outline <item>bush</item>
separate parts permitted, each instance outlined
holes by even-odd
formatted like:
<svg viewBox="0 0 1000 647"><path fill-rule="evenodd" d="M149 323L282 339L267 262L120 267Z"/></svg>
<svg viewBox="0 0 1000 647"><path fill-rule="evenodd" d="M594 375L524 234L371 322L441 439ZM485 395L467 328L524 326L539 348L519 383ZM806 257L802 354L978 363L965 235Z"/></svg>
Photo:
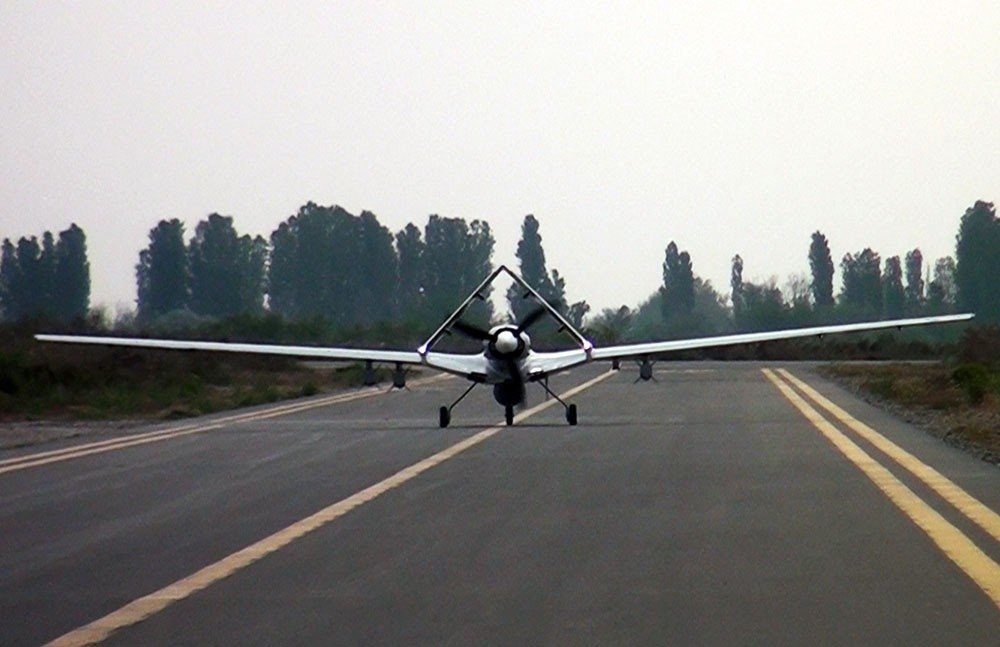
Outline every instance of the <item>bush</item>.
<svg viewBox="0 0 1000 647"><path fill-rule="evenodd" d="M963 335L959 344L958 355L963 362L980 364L995 367L1000 367L1000 326L992 325L990 326L976 326L968 328Z"/></svg>
<svg viewBox="0 0 1000 647"><path fill-rule="evenodd" d="M992 388L993 377L990 370L982 364L962 364L952 371L952 378L965 393L973 404L980 404L984 399L986 395Z"/></svg>

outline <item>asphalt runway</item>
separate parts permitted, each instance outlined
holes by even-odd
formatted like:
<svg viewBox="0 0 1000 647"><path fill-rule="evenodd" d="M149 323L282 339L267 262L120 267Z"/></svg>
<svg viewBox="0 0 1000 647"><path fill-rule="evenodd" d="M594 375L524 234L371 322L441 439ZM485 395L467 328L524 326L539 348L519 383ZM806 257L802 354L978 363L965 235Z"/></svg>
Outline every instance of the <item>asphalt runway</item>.
<svg viewBox="0 0 1000 647"><path fill-rule="evenodd" d="M657 382L633 384L635 369L606 374L606 366L586 367L550 381L557 394L577 388L580 426L566 426L561 407L546 405L541 388L529 387L530 404L514 427L502 427L502 412L486 388L478 388L454 410L452 428L437 428L437 409L462 393L464 381L444 378L396 392L364 391L182 422L100 439L105 445L62 443L0 453L0 641L3 645L72 644L447 644L997 644L1000 624L1000 470L946 445L815 375L807 364L658 363Z"/></svg>

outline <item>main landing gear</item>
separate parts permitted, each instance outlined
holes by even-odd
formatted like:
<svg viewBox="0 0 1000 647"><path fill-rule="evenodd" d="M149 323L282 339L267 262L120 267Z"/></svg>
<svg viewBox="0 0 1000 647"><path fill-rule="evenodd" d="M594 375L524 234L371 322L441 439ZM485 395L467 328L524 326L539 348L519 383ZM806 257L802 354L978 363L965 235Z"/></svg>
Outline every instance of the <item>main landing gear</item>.
<svg viewBox="0 0 1000 647"><path fill-rule="evenodd" d="M451 410L469 394L478 384L478 382L472 382L471 384L456 401L449 406L442 406L439 410L439 424L441 428L445 428L450 424L451 418Z"/></svg>
<svg viewBox="0 0 1000 647"><path fill-rule="evenodd" d="M577 404L568 404L565 402L549 388L547 380L538 382L550 397L551 396L564 406L567 423L571 426L576 426L578 421L577 412Z"/></svg>
<svg viewBox="0 0 1000 647"><path fill-rule="evenodd" d="M549 388L547 382L543 381L539 383L546 392L564 406L566 420L569 425L576 426L578 421L578 411L576 403L568 404L565 402ZM448 427L451 421L451 410L460 402L477 386L478 382L473 382L462 394L458 399L449 406L441 406L439 410L439 425L442 429ZM515 415L514 410L514 406L510 404L504 404L505 417L505 421L508 426L513 425Z"/></svg>

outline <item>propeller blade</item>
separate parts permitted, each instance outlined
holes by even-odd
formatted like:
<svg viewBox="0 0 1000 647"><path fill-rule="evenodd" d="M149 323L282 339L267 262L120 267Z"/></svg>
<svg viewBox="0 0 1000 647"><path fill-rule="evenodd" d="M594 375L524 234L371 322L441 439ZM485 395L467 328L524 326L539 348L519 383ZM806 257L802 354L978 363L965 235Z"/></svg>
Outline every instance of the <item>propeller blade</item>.
<svg viewBox="0 0 1000 647"><path fill-rule="evenodd" d="M518 332L522 332L526 330L535 323L547 313L547 310L543 307L538 307L527 315L518 325L517 330Z"/></svg>
<svg viewBox="0 0 1000 647"><path fill-rule="evenodd" d="M459 320L454 323L452 327L468 337L482 341L487 341L491 339L491 336L489 332L472 325Z"/></svg>

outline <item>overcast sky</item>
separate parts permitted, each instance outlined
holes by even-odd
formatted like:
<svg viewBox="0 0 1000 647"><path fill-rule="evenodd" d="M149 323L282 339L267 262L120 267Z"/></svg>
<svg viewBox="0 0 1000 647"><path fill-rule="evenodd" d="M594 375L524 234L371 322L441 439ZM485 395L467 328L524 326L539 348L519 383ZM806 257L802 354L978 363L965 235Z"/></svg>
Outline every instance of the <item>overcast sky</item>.
<svg viewBox="0 0 1000 647"><path fill-rule="evenodd" d="M928 260L953 252L959 217L976 200L1000 201L1000 2L655 2L645 3L379 2L6 2L0 7L0 160L0 237L16 238L79 224L88 234L94 302L131 305L135 297L134 265L151 229L160 218L181 218L189 231L211 211L233 216L239 231L266 236L306 201L372 211L394 232L412 221L423 227L429 214L489 220L497 240L494 262L512 264L524 214L537 215L549 266L565 275L570 299L586 299L596 308L638 303L659 286L664 249L671 239L690 252L696 272L727 293L730 258L741 253L748 280L806 272L809 235L818 228L830 238L834 260L870 245L885 258L919 246Z"/></svg>

